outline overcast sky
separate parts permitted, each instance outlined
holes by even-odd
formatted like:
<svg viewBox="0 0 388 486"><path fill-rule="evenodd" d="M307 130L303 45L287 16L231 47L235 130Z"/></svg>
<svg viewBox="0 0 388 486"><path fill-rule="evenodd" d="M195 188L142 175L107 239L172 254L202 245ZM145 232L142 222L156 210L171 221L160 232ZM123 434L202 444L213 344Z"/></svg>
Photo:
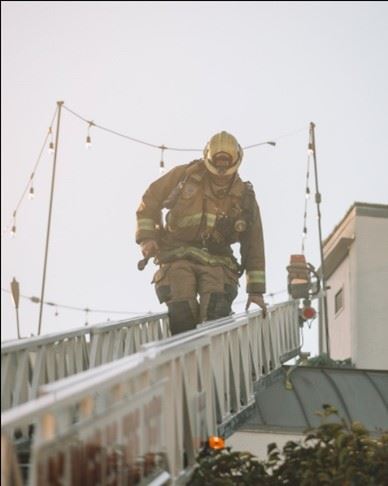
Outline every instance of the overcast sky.
<svg viewBox="0 0 388 486"><path fill-rule="evenodd" d="M309 121L315 122L323 236L327 236L354 202L388 203L388 2L4 2L2 7L2 233L9 224L16 206L29 180L59 100L86 119L110 129L156 145L187 148L202 148L213 134L224 129L234 134L243 146L276 139L276 148L267 145L247 150L239 174L254 185L263 218L267 268L268 293L277 293L268 302L286 301L286 269L290 254L301 251ZM133 313L165 310L158 302L150 282L155 269L151 263L142 273L135 267L141 255L134 241L136 208L146 187L159 176L160 151L95 128L91 129L92 149L84 149L88 125L63 109L61 122L45 295L45 300L62 305L126 313L89 313L88 324L123 318ZM15 238L2 234L2 289L9 290L13 276L20 282L22 296L40 296L52 170L52 156L45 149L34 177L35 200L25 197L17 212ZM85 313L60 307L44 306L43 334L85 325ZM320 266L315 203L308 201L307 259L316 267ZM21 334L37 334L39 306L24 298L20 303ZM15 313L9 293L2 291L2 340L16 337ZM165 152L166 169L198 157L200 152ZM317 352L317 321L305 335L305 351ZM235 309L241 311L245 296L243 280ZM314 176L310 172L311 192L315 193Z"/></svg>

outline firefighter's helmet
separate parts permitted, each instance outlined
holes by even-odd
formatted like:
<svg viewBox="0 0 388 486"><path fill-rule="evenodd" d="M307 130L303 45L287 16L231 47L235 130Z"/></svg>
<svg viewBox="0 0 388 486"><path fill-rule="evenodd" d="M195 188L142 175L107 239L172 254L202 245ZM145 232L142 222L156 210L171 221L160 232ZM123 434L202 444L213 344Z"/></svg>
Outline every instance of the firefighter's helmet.
<svg viewBox="0 0 388 486"><path fill-rule="evenodd" d="M243 151L241 147L234 136L224 130L222 132L215 134L208 142L204 150L204 160L207 168L213 175L231 175L237 172L242 160L243 155ZM215 159L222 154L229 156L230 160L227 166L228 167L215 165Z"/></svg>

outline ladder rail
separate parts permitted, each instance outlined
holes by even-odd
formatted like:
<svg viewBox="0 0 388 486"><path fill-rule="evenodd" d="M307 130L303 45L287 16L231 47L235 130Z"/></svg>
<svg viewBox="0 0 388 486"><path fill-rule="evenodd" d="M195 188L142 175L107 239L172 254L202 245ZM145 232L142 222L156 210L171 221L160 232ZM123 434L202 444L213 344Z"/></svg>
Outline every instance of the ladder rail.
<svg viewBox="0 0 388 486"><path fill-rule="evenodd" d="M141 469L151 483L152 473L163 470L175 485L194 463L196 455L206 438L222 429L254 404L254 382L279 368L282 356L298 353L300 349L297 305L292 301L269 308L268 318L264 320L259 310L202 324L196 330L143 345L139 352L39 388L41 396L2 414L2 435L11 438L14 431L34 423L30 486L41 484L57 462L58 480L71 485L72 474L83 465L74 462L91 450L98 451L93 459L95 468L104 475L114 463L116 468L111 474L133 474ZM153 456L151 470L144 465ZM264 351L266 356L264 361L259 355Z"/></svg>

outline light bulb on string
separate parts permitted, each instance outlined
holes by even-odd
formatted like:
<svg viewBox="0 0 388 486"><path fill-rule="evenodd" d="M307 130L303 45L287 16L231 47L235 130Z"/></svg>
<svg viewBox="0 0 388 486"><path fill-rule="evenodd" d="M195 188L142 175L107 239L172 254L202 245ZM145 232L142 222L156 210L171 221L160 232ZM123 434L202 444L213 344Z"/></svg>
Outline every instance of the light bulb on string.
<svg viewBox="0 0 388 486"><path fill-rule="evenodd" d="M310 142L308 145L308 155L310 156L314 155L313 144Z"/></svg>
<svg viewBox="0 0 388 486"><path fill-rule="evenodd" d="M88 326L89 322L88 324L88 317L90 310L89 308L86 308L84 309L85 313L85 326Z"/></svg>
<svg viewBox="0 0 388 486"><path fill-rule="evenodd" d="M35 194L33 185L33 181L34 173L32 173L30 179L30 186L29 190L28 197L30 200L34 199Z"/></svg>
<svg viewBox="0 0 388 486"><path fill-rule="evenodd" d="M52 132L52 128L50 125L49 129L50 139L49 145L49 149L48 150L50 154L54 153L54 145Z"/></svg>
<svg viewBox="0 0 388 486"><path fill-rule="evenodd" d="M161 152L161 156L159 172L160 172L160 175L163 175L166 171L164 161L164 152L166 148L164 145L162 145L160 146Z"/></svg>
<svg viewBox="0 0 388 486"><path fill-rule="evenodd" d="M14 238L16 234L16 211L14 211L13 215L13 219L11 228L10 233L11 238Z"/></svg>
<svg viewBox="0 0 388 486"><path fill-rule="evenodd" d="M88 122L88 127L86 139L85 146L88 150L89 149L93 146L92 145L90 133L90 129L94 124L93 120Z"/></svg>
<svg viewBox="0 0 388 486"><path fill-rule="evenodd" d="M43 304L45 304L54 308L55 308L55 312L54 315L56 318L57 314L57 304L53 302L43 302Z"/></svg>
<svg viewBox="0 0 388 486"><path fill-rule="evenodd" d="M301 252L304 256L305 252L305 244L307 237L307 231L306 226L303 230L302 237L301 248Z"/></svg>
<svg viewBox="0 0 388 486"><path fill-rule="evenodd" d="M164 161L161 161L160 164L160 171L159 169L160 175L161 175L165 174L166 170L164 165Z"/></svg>
<svg viewBox="0 0 388 486"><path fill-rule="evenodd" d="M311 192L309 187L306 187L305 198L308 199L310 198Z"/></svg>

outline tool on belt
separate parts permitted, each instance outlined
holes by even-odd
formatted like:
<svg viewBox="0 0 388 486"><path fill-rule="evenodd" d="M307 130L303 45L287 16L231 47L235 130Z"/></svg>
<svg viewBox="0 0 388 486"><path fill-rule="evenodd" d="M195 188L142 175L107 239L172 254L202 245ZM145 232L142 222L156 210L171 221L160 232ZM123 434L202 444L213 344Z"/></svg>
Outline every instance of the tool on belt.
<svg viewBox="0 0 388 486"><path fill-rule="evenodd" d="M147 265L149 260L152 257L146 257L138 261L137 266L138 270L143 271L146 266Z"/></svg>

